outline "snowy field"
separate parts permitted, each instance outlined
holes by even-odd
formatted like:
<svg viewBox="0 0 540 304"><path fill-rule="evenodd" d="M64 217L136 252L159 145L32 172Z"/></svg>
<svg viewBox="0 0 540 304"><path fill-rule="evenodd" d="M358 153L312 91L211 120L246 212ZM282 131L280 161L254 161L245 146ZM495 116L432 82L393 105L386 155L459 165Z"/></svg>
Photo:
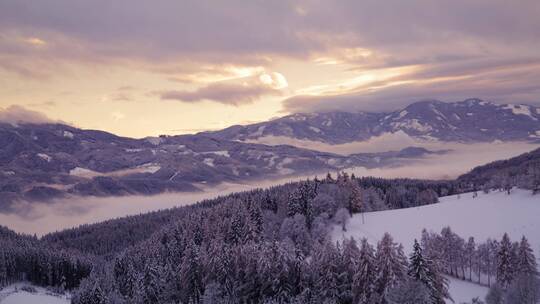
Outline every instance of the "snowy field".
<svg viewBox="0 0 540 304"><path fill-rule="evenodd" d="M1 290L0 291L0 304L67 304L71 303L69 297L65 296L55 295L43 288L30 285L26 283L16 283L18 284L13 284ZM22 286L32 286L36 291L35 293L21 290Z"/></svg>
<svg viewBox="0 0 540 304"><path fill-rule="evenodd" d="M477 198L472 198L473 194L469 193L441 198L440 203L432 205L412 208L367 213L363 216L366 223L362 223L362 215L356 215L352 217L347 227L347 231L343 232L340 227L335 227L332 233L334 239L338 239L353 237L357 239L365 237L374 245L380 240L385 232L390 233L396 241L402 243L407 254L411 251L414 239L420 239L422 228L436 232L447 226L451 227L454 232L466 239L470 236L475 237L477 243L482 242L489 238L501 239L503 234L507 232L513 241L518 241L523 234L528 238L537 258L540 257L540 195L533 196L530 191L514 189L510 195L496 191L486 194L479 192ZM450 289L456 303L467 301L477 296L483 299L488 289L474 284L452 279Z"/></svg>

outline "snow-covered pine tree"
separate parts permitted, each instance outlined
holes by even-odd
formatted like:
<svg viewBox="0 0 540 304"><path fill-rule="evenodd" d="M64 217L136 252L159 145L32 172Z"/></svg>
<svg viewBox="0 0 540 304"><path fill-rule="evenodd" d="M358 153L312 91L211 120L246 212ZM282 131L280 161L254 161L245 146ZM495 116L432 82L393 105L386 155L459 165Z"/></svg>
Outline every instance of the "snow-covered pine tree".
<svg viewBox="0 0 540 304"><path fill-rule="evenodd" d="M465 254L466 264L468 268L469 272L469 280L472 281L473 263L474 260L476 256L476 246L474 237L469 237L464 249L465 249Z"/></svg>
<svg viewBox="0 0 540 304"><path fill-rule="evenodd" d="M305 216L307 225L310 230L313 220L314 216L312 203L313 199L317 196L318 188L318 183L313 182L309 181L302 182L298 188L289 195L288 202L288 215L293 216L297 213L301 214Z"/></svg>
<svg viewBox="0 0 540 304"><path fill-rule="evenodd" d="M532 275L537 274L537 265L536 258L530 245L526 237L523 236L520 242L517 257L517 267L516 271L521 274L530 274Z"/></svg>
<svg viewBox="0 0 540 304"><path fill-rule="evenodd" d="M362 238L358 259L353 277L352 288L354 303L363 304L371 303L372 296L375 291L375 281L377 277L377 271L375 261L375 249L368 243L367 239Z"/></svg>
<svg viewBox="0 0 540 304"><path fill-rule="evenodd" d="M419 282L427 288L431 302L435 304L445 304L445 298L450 298L448 290L448 284L445 278L439 274L438 268L435 263L424 256L420 245L415 238L413 247L413 251L409 259L408 274L411 279Z"/></svg>
<svg viewBox="0 0 540 304"><path fill-rule="evenodd" d="M350 190L349 193L348 205L347 208L350 214L359 213L364 211L363 195L361 190L358 184L355 180L350 180L347 184Z"/></svg>
<svg viewBox="0 0 540 304"><path fill-rule="evenodd" d="M505 233L501 241L497 255L497 282L504 288L508 287L511 282L512 282L514 275L513 263L512 258L512 244L509 237L507 233Z"/></svg>
<svg viewBox="0 0 540 304"><path fill-rule="evenodd" d="M429 272L427 262L423 255L421 246L415 238L413 247L413 251L410 256L409 260L408 269L408 274L412 279L420 282L428 286L430 283L430 279L428 276Z"/></svg>
<svg viewBox="0 0 540 304"><path fill-rule="evenodd" d="M186 254L180 268L180 278L179 285L181 288L182 297L185 303L199 303L204 291L203 280L203 276L204 276L201 263L199 257L199 248L192 242L187 249Z"/></svg>
<svg viewBox="0 0 540 304"><path fill-rule="evenodd" d="M390 288L396 285L405 278L407 271L407 260L403 253L403 247L394 242L392 237L387 233L385 233L382 239L378 243L375 257L375 261L377 272L377 277L375 281L375 289L383 304L386 294Z"/></svg>

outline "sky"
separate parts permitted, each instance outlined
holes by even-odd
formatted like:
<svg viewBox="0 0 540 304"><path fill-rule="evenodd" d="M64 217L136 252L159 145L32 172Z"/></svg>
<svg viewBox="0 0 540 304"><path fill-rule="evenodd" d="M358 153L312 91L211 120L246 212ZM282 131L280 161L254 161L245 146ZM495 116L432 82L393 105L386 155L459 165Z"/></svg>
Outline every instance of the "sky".
<svg viewBox="0 0 540 304"><path fill-rule="evenodd" d="M53 0L43 1L21 0L0 0L0 118L64 122L83 128L99 129L134 137L190 133L261 121L296 112L333 111L391 111L418 100L431 99L455 101L476 97L500 103L521 103L540 105L540 2L536 0L457 0L453 1L411 0L272 1L140 0Z"/></svg>

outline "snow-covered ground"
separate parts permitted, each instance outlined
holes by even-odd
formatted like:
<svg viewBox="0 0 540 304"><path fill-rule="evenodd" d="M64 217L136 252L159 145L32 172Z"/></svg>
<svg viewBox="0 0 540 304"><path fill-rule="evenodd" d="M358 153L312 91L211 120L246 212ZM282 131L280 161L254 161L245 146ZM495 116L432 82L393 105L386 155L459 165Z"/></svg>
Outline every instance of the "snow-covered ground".
<svg viewBox="0 0 540 304"><path fill-rule="evenodd" d="M483 301L488 292L489 288L477 284L450 277L446 277L449 279L449 291L453 299L455 304L470 303L473 298L477 297ZM451 303L451 301L447 300L446 303Z"/></svg>
<svg viewBox="0 0 540 304"><path fill-rule="evenodd" d="M361 215L354 215L347 226L347 231L343 232L340 227L335 226L332 235L335 240L352 237L358 239L365 237L374 245L380 240L385 232L390 233L396 241L402 243L407 254L411 251L414 239L420 239L422 228L436 232L447 226L463 238L475 237L477 243L483 242L488 238L501 239L503 234L507 232L513 241L517 241L524 235L528 238L537 257L540 257L540 195L533 196L530 191L514 189L509 196L505 192L493 191L488 194L478 192L478 197L474 199L472 193L443 197L438 204L412 208L367 213L363 216L365 221L363 224ZM452 279L450 288L456 304L477 296L483 299L488 289L471 283Z"/></svg>
<svg viewBox="0 0 540 304"><path fill-rule="evenodd" d="M17 283L8 286L0 290L0 304L66 304L70 304L70 299L68 295L57 295L50 292L43 288L31 285L27 283ZM24 286L30 286L34 288L36 292L29 292L20 289Z"/></svg>

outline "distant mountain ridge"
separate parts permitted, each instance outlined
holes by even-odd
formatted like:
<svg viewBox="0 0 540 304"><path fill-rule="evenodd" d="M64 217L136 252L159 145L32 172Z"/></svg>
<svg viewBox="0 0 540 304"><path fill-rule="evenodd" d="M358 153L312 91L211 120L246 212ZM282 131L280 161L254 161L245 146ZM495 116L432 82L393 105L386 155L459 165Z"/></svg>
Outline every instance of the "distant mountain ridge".
<svg viewBox="0 0 540 304"><path fill-rule="evenodd" d="M358 151L348 155L317 151L288 145L268 145L257 143L258 139L274 136L334 144L362 141L389 133L403 132L411 137L427 140L442 141L481 142L520 140L540 142L540 108L522 105L498 105L477 99L469 99L462 102L452 103L425 101L412 104L402 110L389 113L348 113L344 112L295 114L267 122L244 126L234 126L217 132L204 132L192 135L150 137L142 139L125 138L101 131L85 130L61 124L14 124L0 123L0 209L7 209L9 203L20 199L41 201L68 195L89 195L96 196L162 193L168 191L197 191L206 187L224 182L243 182L335 171L358 166L370 168L398 165L436 152L416 147L410 147L395 151L368 153Z"/></svg>
<svg viewBox="0 0 540 304"><path fill-rule="evenodd" d="M155 194L167 191L197 191L202 188L224 182L242 182L289 176L329 172L357 166L372 168L393 165L404 159L419 158L434 152L421 148L412 147L398 151L375 153L359 153L346 156L283 145L275 146L239 142L213 138L203 135L164 136L154 138L136 139L121 137L103 131L83 130L60 124L27 124L13 125L0 123L0 177L0 209L6 209L9 202L20 199L42 201L71 194L99 196L139 194Z"/></svg>
<svg viewBox="0 0 540 304"><path fill-rule="evenodd" d="M294 114L273 120L244 126L234 126L218 131L201 133L217 138L240 141L254 141L266 137L281 137L320 142L330 144L341 144L366 140L389 133L401 131L414 138L429 140L467 142L489 142L497 140L504 141L520 140L535 141L540 140L540 108L527 105L500 105L478 99L468 99L460 102L447 103L439 101L422 101L414 103L401 110L385 113L360 112L356 113L338 112L299 114Z"/></svg>

